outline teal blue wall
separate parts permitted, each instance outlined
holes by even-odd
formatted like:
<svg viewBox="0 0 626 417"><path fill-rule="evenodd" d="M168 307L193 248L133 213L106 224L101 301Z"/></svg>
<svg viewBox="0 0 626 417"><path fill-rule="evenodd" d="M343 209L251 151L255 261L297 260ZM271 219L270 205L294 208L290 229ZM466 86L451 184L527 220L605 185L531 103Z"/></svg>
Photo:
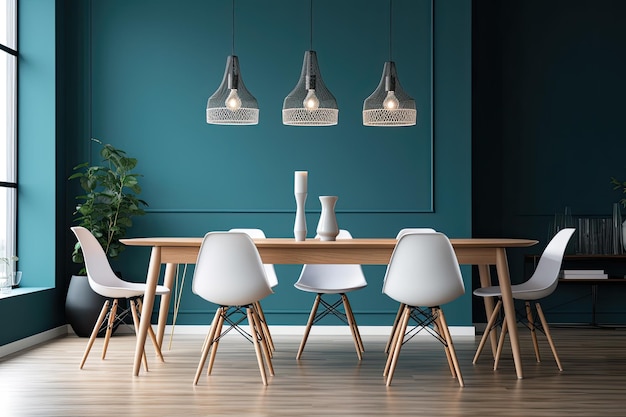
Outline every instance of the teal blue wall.
<svg viewBox="0 0 626 417"><path fill-rule="evenodd" d="M309 170L309 195L306 206L309 237L313 237L320 210L318 195L338 195L338 223L358 237L394 236L402 226L432 226L452 236L470 236L470 5L468 1L436 2L434 12L429 0L394 2L393 56L404 88L414 96L419 106L419 121L416 127L394 129L363 127L361 115L362 103L379 82L383 63L389 58L387 1L314 1L313 47L317 52L324 81L337 99L340 109L338 126L313 128L284 126L281 121L282 101L298 80L304 51L309 48L309 1L236 1L235 53L239 56L246 87L259 99L260 125L239 127L207 125L205 121L206 100L220 84L227 55L231 53L231 2L179 1L93 1L92 18L92 135L123 149L140 160L137 171L144 175L142 196L150 205L146 216L135 221L132 236L201 236L208 231L242 227L262 227L269 237L292 236L295 205L293 198L293 170ZM304 324L312 299L292 287L300 268L291 266L278 266L279 285L275 295L265 300L265 310L273 324ZM353 295L355 311L362 325L390 324L397 306L380 293L385 267L366 267L369 288ZM206 323L211 307L186 287L179 317L180 323ZM142 279L147 267L148 251L130 247L117 265L127 279ZM471 325L471 298L469 294L450 306L449 320L456 325ZM76 139L86 143L88 135Z"/></svg>
<svg viewBox="0 0 626 417"><path fill-rule="evenodd" d="M19 187L18 192L19 212L18 225L20 268L23 272L24 285L36 286L53 283L55 260L54 244L55 232L55 202L56 198L55 169L55 128L56 124L55 81L55 33L54 4L38 1L24 3L20 10L20 15L38 14L40 23L26 31L20 31L19 44L19 101L18 105L19 145L18 175ZM52 18L47 17L49 12Z"/></svg>
<svg viewBox="0 0 626 417"><path fill-rule="evenodd" d="M131 236L202 236L206 231L240 227L262 227L269 236L291 236L293 225L293 170L309 170L308 228L312 237L319 215L318 194L337 194L338 223L358 237L394 236L401 227L430 226L457 237L471 236L470 83L471 1L395 1L393 55L404 88L417 100L420 115L416 127L394 129L362 127L361 104L378 84L384 61L388 59L387 1L315 1L313 49L317 50L324 79L341 106L339 126L322 128L290 127L281 124L282 99L296 85L304 52L309 46L308 1L237 1L236 50L246 84L261 103L261 121L257 127L219 127L205 124L205 102L220 82L231 43L230 2L144 0L126 1L20 1L20 148L19 257L25 286L46 286L52 289L0 301L2 317L20 316L0 336L0 345L64 324L63 304L69 276L79 270L69 259L74 240L70 232L78 185L66 181L75 165L86 160L97 162L97 149L89 144L91 135L111 143L139 159L138 172L144 175L142 196L150 205L147 216L137 219ZM292 287L299 270L297 266L276 266L281 283L264 304L272 324L304 324L312 299ZM381 294L384 266L369 266L365 267L369 287L353 295L354 309L362 325L390 324L397 305ZM126 279L141 280L146 274L149 250L131 247L113 265ZM189 276L178 323L208 323L211 306L189 292ZM471 325L471 297L469 293L449 306L448 321L454 325ZM466 285L470 286L470 269L465 269Z"/></svg>

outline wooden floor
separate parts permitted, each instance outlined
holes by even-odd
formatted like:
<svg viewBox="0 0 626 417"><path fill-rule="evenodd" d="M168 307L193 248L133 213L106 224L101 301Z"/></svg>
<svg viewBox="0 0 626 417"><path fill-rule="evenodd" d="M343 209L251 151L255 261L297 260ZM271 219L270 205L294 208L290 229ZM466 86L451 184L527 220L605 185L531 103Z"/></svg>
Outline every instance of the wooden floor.
<svg viewBox="0 0 626 417"><path fill-rule="evenodd" d="M204 336L176 334L171 351L164 350L165 363L159 363L149 349L150 371L146 373L142 370L139 377L132 377L133 335L117 335L112 339L106 361L101 361L98 353L103 339L98 339L84 369L79 371L78 364L87 340L70 336L56 340L0 360L0 415L4 417L33 416L314 416L549 416L626 416L626 329L557 329L553 331L564 369L563 373L558 371L546 343L542 343L543 363L536 364L527 331L521 331L525 379L516 379L510 352L506 352L496 373L491 369L492 361L485 351L476 367L471 362L479 337L456 337L455 342L466 386L462 389L451 376L442 347L430 337L417 337L404 347L392 385L386 388L382 377L385 338L377 336L364 336L365 352L363 362L358 361L350 337L311 336L301 361L294 360L299 340L292 336L275 336L276 351L274 361L276 375L270 378L268 387L262 385L252 345L239 337L226 339L221 343L212 376L203 375L195 388L192 383Z"/></svg>

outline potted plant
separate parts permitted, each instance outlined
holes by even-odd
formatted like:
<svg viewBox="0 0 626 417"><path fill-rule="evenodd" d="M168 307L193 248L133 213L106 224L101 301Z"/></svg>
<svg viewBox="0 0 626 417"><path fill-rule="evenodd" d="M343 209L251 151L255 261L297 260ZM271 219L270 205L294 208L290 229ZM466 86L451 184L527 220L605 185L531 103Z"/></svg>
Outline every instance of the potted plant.
<svg viewBox="0 0 626 417"><path fill-rule="evenodd" d="M78 180L85 194L75 197L79 202L74 213L76 223L90 230L97 239L110 259L117 257L125 248L119 240L125 237L127 229L132 226L132 217L145 214L143 207L148 205L137 196L142 192L139 183L140 174L132 172L137 164L137 160L127 156L125 152L109 144L104 144L94 137L93 141L101 145L100 155L102 159L102 165L90 165L87 161L73 168L75 172L68 180ZM66 316L78 336L89 336L102 305L101 297L92 291L84 274L86 273L82 251L77 241L72 254L72 261L83 265L80 272L81 276L72 277L66 300ZM87 309L95 311L88 314ZM90 298L86 296L91 291Z"/></svg>

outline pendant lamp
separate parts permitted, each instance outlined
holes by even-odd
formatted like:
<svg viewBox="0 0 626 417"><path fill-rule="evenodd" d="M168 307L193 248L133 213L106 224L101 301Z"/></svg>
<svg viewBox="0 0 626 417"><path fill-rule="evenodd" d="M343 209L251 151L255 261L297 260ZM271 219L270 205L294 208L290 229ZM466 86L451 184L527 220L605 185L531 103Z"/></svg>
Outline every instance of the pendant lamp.
<svg viewBox="0 0 626 417"><path fill-rule="evenodd" d="M211 124L232 125L254 125L258 124L259 114L259 110L257 101L247 89L244 85L240 70L238 57L234 53L234 0L232 0L233 19L232 28L233 37L232 55L227 57L226 67L222 81L220 85L213 95L210 96L207 103L206 114L207 123Z"/></svg>
<svg viewBox="0 0 626 417"><path fill-rule="evenodd" d="M389 20L390 58L384 65L382 77L378 86L374 92L364 101L363 108L363 124L366 126L380 126L387 127L412 126L416 124L417 112L415 100L408 95L401 86L397 74L395 62L391 60L392 8L392 0L390 0Z"/></svg>
<svg viewBox="0 0 626 417"><path fill-rule="evenodd" d="M312 47L312 0L311 1L310 22L311 30L311 50L305 52L301 74L297 84L294 88L284 100L282 114L283 120L283 124L297 126L329 126L338 124L338 108L336 100L323 81L317 60L317 56Z"/></svg>

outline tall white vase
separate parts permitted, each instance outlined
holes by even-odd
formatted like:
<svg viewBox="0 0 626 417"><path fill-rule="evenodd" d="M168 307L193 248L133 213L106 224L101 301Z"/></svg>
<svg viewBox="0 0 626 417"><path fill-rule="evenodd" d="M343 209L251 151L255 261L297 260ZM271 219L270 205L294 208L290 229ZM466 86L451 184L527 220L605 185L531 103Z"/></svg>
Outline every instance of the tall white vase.
<svg viewBox="0 0 626 417"><path fill-rule="evenodd" d="M336 196L320 196L319 199L321 203L321 213L319 222L316 231L322 241L334 241L339 233L339 230L336 218L335 207L338 197Z"/></svg>
<svg viewBox="0 0 626 417"><path fill-rule="evenodd" d="M294 237L296 241L303 241L306 239L307 231L305 213L305 203L307 196L306 192L302 193L297 192L295 193L296 207L296 212L294 226Z"/></svg>

